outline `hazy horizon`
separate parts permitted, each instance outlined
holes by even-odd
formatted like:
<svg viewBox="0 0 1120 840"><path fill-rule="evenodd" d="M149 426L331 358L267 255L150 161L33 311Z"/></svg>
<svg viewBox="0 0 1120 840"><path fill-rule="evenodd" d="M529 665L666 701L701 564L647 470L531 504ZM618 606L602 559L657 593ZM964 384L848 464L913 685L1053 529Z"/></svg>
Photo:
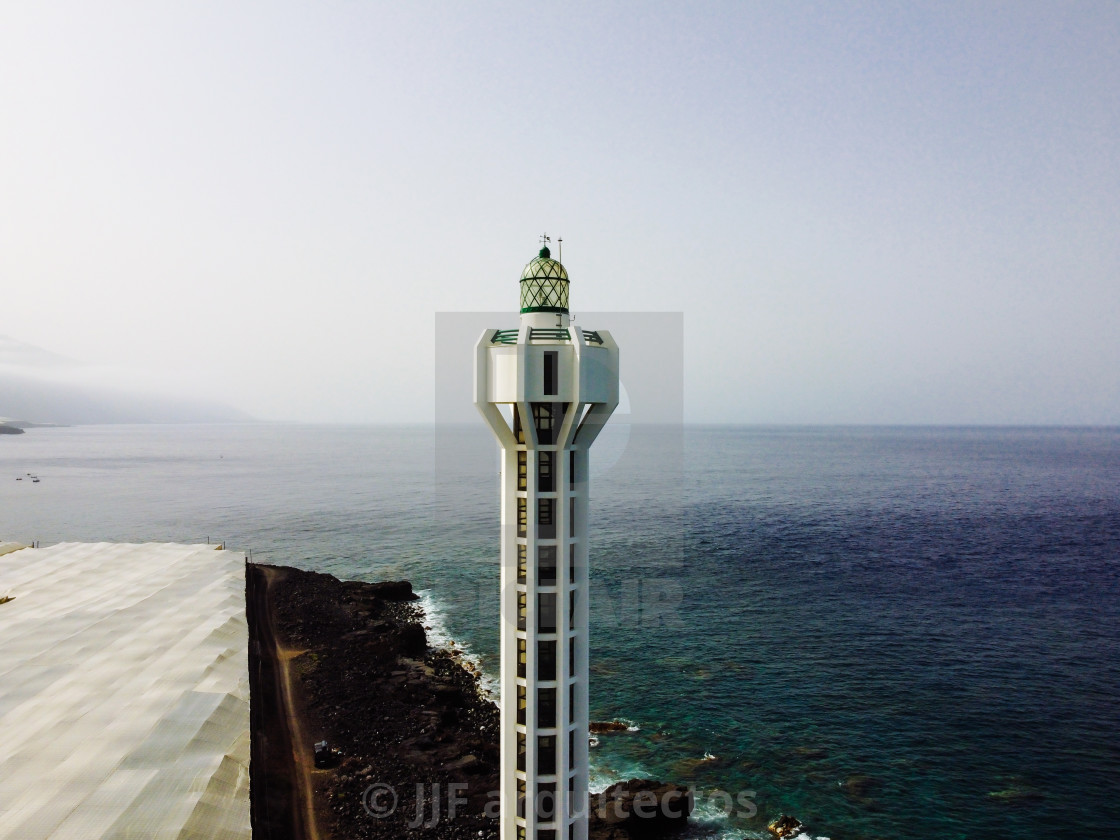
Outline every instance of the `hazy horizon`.
<svg viewBox="0 0 1120 840"><path fill-rule="evenodd" d="M580 312L666 312L684 316L684 422L759 425L1118 425L1120 418L1120 7L1114 3L895 4L502 4L207 3L162 5L65 3L6 7L1 29L0 270L5 295L0 334L74 363L67 376L78 381L224 403L266 422L425 423L434 418L439 314L506 311L503 327L517 323L517 280L543 232L562 240L575 316L585 328ZM43 368L0 354L0 374Z"/></svg>

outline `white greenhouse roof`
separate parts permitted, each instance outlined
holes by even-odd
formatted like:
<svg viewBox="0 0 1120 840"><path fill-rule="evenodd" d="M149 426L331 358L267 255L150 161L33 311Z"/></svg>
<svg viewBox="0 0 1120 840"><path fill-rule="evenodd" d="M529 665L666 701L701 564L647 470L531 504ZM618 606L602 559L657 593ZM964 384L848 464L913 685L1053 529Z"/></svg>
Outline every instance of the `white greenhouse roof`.
<svg viewBox="0 0 1120 840"><path fill-rule="evenodd" d="M0 645L0 840L66 840L190 838L250 839L248 638L245 613L244 554L206 545L71 543L42 548L21 548L0 541L0 602Z"/></svg>

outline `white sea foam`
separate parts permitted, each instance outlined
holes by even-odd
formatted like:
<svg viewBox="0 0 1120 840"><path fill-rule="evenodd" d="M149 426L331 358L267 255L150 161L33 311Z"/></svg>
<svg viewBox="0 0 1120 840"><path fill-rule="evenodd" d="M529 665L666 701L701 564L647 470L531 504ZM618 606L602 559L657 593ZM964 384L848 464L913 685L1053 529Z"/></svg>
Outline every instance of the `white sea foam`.
<svg viewBox="0 0 1120 840"><path fill-rule="evenodd" d="M593 793L600 793L613 784L635 778L650 778L651 774L644 766L637 762L616 757L606 758L592 750L590 757L589 778L589 790Z"/></svg>
<svg viewBox="0 0 1120 840"><path fill-rule="evenodd" d="M712 832L719 832L715 836L722 840L738 839L744 836L742 830L735 830L730 827L728 815L726 808L735 804L704 790L695 790L694 795L694 809L691 815L691 820L700 827Z"/></svg>
<svg viewBox="0 0 1120 840"><path fill-rule="evenodd" d="M612 767L602 766L595 761L595 756L591 755L589 771L589 792L594 793L601 793L613 784L631 778L637 778L641 772L624 773Z"/></svg>
<svg viewBox="0 0 1120 840"><path fill-rule="evenodd" d="M471 651L468 646L458 641L451 635L447 623L447 611L439 600L433 595L431 590L418 590L416 594L420 597L420 605L424 613L424 626L429 646L453 652L479 676L479 684L484 696L500 705L500 683L497 675L491 674L483 668L481 657Z"/></svg>
<svg viewBox="0 0 1120 840"><path fill-rule="evenodd" d="M729 794L714 790L701 790L694 791L694 809L691 816L692 821L704 834L718 840L769 840L773 837L768 831L738 828L732 826L727 809L732 808L732 813L745 806L728 799ZM829 840L828 836L817 836L804 832L795 835L796 840Z"/></svg>

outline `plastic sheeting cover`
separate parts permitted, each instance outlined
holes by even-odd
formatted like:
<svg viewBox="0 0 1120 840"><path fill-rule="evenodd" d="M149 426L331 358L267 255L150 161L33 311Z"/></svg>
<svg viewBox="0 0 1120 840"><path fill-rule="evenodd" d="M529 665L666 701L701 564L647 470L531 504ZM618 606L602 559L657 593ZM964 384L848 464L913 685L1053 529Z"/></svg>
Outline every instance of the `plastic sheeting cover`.
<svg viewBox="0 0 1120 840"><path fill-rule="evenodd" d="M0 591L13 599L0 605L0 840L80 840L139 838L241 840L250 838L248 645L244 593L244 554L198 545L70 544L0 553Z"/></svg>

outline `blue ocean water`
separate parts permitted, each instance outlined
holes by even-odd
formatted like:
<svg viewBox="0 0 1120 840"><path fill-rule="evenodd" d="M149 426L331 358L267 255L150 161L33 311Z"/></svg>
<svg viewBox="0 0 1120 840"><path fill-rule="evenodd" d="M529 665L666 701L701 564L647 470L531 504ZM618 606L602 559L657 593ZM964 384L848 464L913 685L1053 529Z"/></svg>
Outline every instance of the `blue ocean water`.
<svg viewBox="0 0 1120 840"><path fill-rule="evenodd" d="M742 428L630 429L620 426L605 430L592 455L592 717L631 720L637 731L602 737L593 755L596 782L647 774L695 784L702 818L692 836L764 837L766 820L782 812L797 814L816 838L1115 837L1120 819L1120 429ZM492 674L497 665L497 460L491 441L480 427L137 426L42 429L0 439L0 540L224 541L261 559L367 580L406 576L427 592L434 628L463 642Z"/></svg>

